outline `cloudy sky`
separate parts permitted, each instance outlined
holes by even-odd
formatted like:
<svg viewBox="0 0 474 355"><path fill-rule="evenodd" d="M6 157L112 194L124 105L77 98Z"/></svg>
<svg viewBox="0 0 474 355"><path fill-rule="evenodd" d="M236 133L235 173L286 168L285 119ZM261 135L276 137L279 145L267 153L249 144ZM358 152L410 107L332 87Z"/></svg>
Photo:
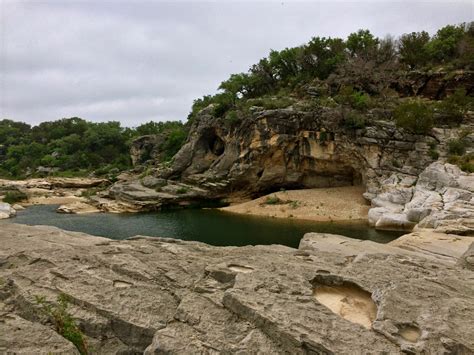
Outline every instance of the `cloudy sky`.
<svg viewBox="0 0 474 355"><path fill-rule="evenodd" d="M94 121L118 120L128 127L152 120L185 120L194 99L215 92L220 82L232 73L245 71L271 50L303 44L315 35L344 37L360 28L367 28L380 37L390 33L396 36L408 32L423 30L433 33L444 25L474 20L474 1L353 1L293 1L289 0L267 1L153 1L149 0L29 1L0 0L0 118L9 118L35 124L42 121L77 116Z"/></svg>

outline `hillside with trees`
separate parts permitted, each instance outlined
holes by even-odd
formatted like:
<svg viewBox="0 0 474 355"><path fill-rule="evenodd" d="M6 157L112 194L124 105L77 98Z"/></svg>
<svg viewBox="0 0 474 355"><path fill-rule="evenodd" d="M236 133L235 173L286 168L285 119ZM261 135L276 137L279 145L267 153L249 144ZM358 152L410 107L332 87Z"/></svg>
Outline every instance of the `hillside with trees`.
<svg viewBox="0 0 474 355"><path fill-rule="evenodd" d="M350 130L364 129L374 114L380 119L392 121L399 127L413 134L426 135L435 127L456 127L463 123L468 112L474 110L474 22L455 25L449 25L439 29L432 37L425 31L405 34L397 39L392 37L378 38L367 30L359 30L351 34L345 39L337 38L315 37L303 45L278 51L273 50L245 73L234 74L220 84L217 94L205 96L194 101L188 120L192 123L200 117L199 113L205 108L226 127L236 126L256 111L289 108L305 111L317 112L323 109L331 109L338 112L337 119L340 125ZM472 132L465 132L451 141L450 162L458 164L465 171L474 171L473 156L467 153L467 137Z"/></svg>
<svg viewBox="0 0 474 355"><path fill-rule="evenodd" d="M164 160L170 160L186 140L187 134L203 109L209 110L214 118L221 120L224 127L232 127L242 122L252 110L286 108L292 106L308 111L316 111L325 108L339 109L339 124L350 130L363 129L368 123L370 109L385 109L387 118L413 134L428 134L433 127L454 126L461 124L469 111L473 109L474 47L474 23L444 26L431 36L425 31L406 34L397 39L392 37L378 38L367 30L358 30L345 38L315 37L303 45L278 51L273 50L245 73L233 74L218 87L218 92L195 100L186 124L179 122L150 122L134 128L122 127L119 122L91 123L77 117L42 123L34 127L24 123L7 120L0 121L0 177L19 178L47 175L80 176L93 173L99 175L116 174L131 167L129 152L131 143L135 138L146 135L165 134L165 139L158 149L163 151ZM460 73L467 73L469 86L461 82L441 92L430 93L429 98L422 97L412 90L414 80L429 76L448 81ZM466 141L467 133L452 141L452 161L468 171L474 171L472 154L466 154Z"/></svg>
<svg viewBox="0 0 474 355"><path fill-rule="evenodd" d="M135 138L145 135L164 134L165 138L162 149L167 152L167 156L171 157L178 151L186 137L186 127L180 122L149 122L134 128L122 127L119 122L92 123L80 118L75 117L49 122L45 122L33 127L25 123L5 119L0 121L0 176L6 178L22 178L48 175L63 176L84 176L92 173L97 176L103 176L108 175L112 177L121 171L131 168L129 149L131 143Z"/></svg>

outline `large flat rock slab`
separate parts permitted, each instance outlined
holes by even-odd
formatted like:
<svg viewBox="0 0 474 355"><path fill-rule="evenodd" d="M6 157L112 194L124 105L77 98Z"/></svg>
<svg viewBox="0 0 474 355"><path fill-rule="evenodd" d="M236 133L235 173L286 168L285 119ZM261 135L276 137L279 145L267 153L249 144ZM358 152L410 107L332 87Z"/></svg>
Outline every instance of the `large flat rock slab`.
<svg viewBox="0 0 474 355"><path fill-rule="evenodd" d="M35 296L40 296L53 305L60 293L67 295L70 301L70 311L91 347L98 353L302 353L463 353L474 352L474 331L471 325L474 314L474 276L464 262L453 262L459 253L457 247L446 257L440 257L434 247L432 254L397 246L358 241L340 236L317 234L306 235L299 250L282 246L215 247L196 242L138 236L122 242L43 226L36 227L7 224L0 231L0 345L19 353L42 352L40 329L44 329L57 353L74 349L67 340L59 336L49 322L40 316ZM17 324L31 330L28 342L18 342Z"/></svg>

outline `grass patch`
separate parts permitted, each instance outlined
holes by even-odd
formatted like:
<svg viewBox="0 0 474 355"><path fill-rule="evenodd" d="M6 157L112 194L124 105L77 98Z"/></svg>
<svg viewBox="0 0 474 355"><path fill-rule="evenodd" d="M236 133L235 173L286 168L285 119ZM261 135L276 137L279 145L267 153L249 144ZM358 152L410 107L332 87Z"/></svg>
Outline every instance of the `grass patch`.
<svg viewBox="0 0 474 355"><path fill-rule="evenodd" d="M469 173L474 173L474 153L469 153L471 154L466 154L461 156L459 155L453 155L449 156L448 161L450 163L456 165L463 171Z"/></svg>
<svg viewBox="0 0 474 355"><path fill-rule="evenodd" d="M36 303L40 308L41 312L48 317L51 322L52 322L57 333L73 343L81 354L85 355L89 354L87 344L85 338L68 309L69 308L70 300L66 294L62 293L57 296L57 302L53 303L54 304L47 303L44 296L35 296Z"/></svg>
<svg viewBox="0 0 474 355"><path fill-rule="evenodd" d="M10 204L14 204L28 199L28 196L24 193L20 191L11 191L7 192L2 201Z"/></svg>

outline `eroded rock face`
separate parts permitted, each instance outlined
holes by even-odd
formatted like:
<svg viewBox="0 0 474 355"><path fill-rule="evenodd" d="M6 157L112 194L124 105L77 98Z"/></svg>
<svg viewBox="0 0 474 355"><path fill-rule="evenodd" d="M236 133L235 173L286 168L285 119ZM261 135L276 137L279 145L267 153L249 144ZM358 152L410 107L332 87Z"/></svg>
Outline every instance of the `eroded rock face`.
<svg viewBox="0 0 474 355"><path fill-rule="evenodd" d="M463 173L457 166L435 162L427 167L416 179L405 180L398 174L394 174L388 179L384 181L383 192L372 199L372 208L369 212L369 222L377 228L410 230L416 225L422 228L432 228L442 232L464 234L474 234L474 174Z"/></svg>
<svg viewBox="0 0 474 355"><path fill-rule="evenodd" d="M166 178L178 178L186 182L198 183L205 188L208 183L224 182L219 188L227 191L243 190L253 193L272 191L282 188L304 188L339 186L366 184L370 193L377 192L380 186L379 177L388 176L386 172L396 170L415 177L432 161L428 154L430 144L436 141L433 137L423 136L415 136L401 132L392 123L374 120L370 127L357 130L346 130L338 123L340 119L336 111L328 109L317 111L299 111L293 108L255 112L235 126L229 127L203 111L197 123L192 127L189 139L175 157L171 169L161 171L161 175ZM371 114L375 116L380 114L375 112Z"/></svg>
<svg viewBox="0 0 474 355"><path fill-rule="evenodd" d="M474 314L472 271L458 264L458 260L470 243L470 238L444 235L442 241L459 247L448 249L446 256L424 248L422 253L407 247L419 239L422 246L429 241L421 231L400 245L384 245L332 235L307 234L298 249L279 246L215 247L201 243L159 238L135 237L125 241L117 241L59 230L55 228L5 224L0 230L0 346L17 351L47 352L55 349L73 352L70 344L52 333L48 344L42 341L51 328L37 313L34 296L41 295L53 302L60 291L72 299L71 312L97 353L263 353L403 353L453 353L455 349L469 353L474 351L474 334L471 325ZM352 300L339 299L344 305L335 311L313 296L316 288L321 286L348 294ZM353 313L362 313L364 325L354 322ZM27 342L19 342L11 334L27 337ZM33 329L45 329L41 334Z"/></svg>
<svg viewBox="0 0 474 355"><path fill-rule="evenodd" d="M142 164L150 160L157 161L161 161L163 157L160 147L164 144L166 140L166 136L157 134L159 135L148 135L142 136L132 141L130 148L130 154L133 166L134 165Z"/></svg>

